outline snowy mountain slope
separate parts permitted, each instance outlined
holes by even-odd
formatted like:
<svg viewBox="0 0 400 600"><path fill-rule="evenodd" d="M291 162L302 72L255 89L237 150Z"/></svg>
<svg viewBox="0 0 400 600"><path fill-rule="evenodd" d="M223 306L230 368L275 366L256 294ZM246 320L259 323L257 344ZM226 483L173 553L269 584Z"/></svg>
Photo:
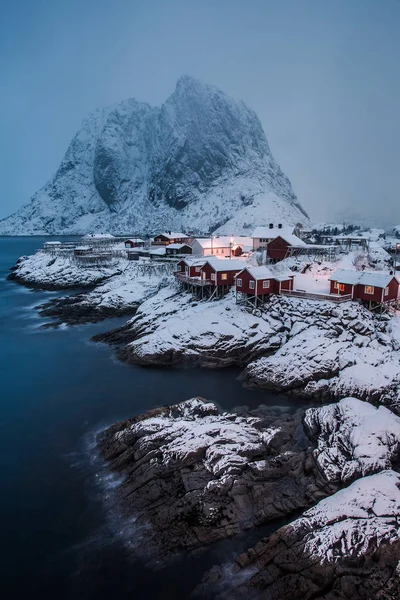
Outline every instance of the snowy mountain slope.
<svg viewBox="0 0 400 600"><path fill-rule="evenodd" d="M260 121L252 110L213 87L184 76L179 79L174 92L160 109L129 99L106 109L97 110L87 118L71 143L54 177L34 195L30 203L8 218L0 221L0 235L43 234L83 234L91 231L144 232L165 228L204 231L219 229L228 233L248 231L257 224L280 221L290 224L308 221L308 217L299 204L289 181L273 158Z"/></svg>

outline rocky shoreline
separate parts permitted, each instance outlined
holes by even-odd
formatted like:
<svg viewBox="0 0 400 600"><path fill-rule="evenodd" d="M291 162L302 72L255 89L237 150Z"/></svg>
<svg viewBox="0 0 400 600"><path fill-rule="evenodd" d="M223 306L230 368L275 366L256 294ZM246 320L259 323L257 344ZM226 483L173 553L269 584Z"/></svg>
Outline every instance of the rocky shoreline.
<svg viewBox="0 0 400 600"><path fill-rule="evenodd" d="M244 386L259 387L324 402L336 400L351 395L362 399L394 406L398 403L400 375L399 330L393 330L393 319L385 314L379 318L360 305L352 302L336 305L332 303L277 296L273 297L263 310L253 314L236 305L232 294L215 303L195 302L186 294L179 294L174 287L166 287L139 306L136 315L122 328L96 337L95 341L102 341L117 346L117 357L129 363L151 366L198 366L208 368L220 368L230 366L242 367Z"/></svg>
<svg viewBox="0 0 400 600"><path fill-rule="evenodd" d="M384 407L377 409L370 404L348 397L337 404L298 412L284 421L273 417L221 413L215 405L201 398L194 398L180 404L162 407L110 427L98 436L99 449L109 468L121 478L114 492L125 518L134 518L136 527L146 532L135 551L148 562L164 560L173 553L206 545L314 505L312 509L241 555L233 565L213 568L197 591L209 598L309 598L348 598L339 592L344 585L358 585L360 600L371 600L368 594L384 579L399 583L395 568L400 558L399 516L400 504L400 477L394 470L400 466L400 418ZM323 595L334 588L339 589L338 596ZM368 582L367 573L373 574L377 580ZM342 577L347 568L349 579Z"/></svg>
<svg viewBox="0 0 400 600"><path fill-rule="evenodd" d="M46 326L57 326L61 323L78 324L98 321L115 316L134 315L123 327L97 335L94 340L115 345L117 357L125 362L147 366L192 366L208 368L242 367L244 386L263 388L327 403L348 396L393 406L398 405L400 394L400 318L376 315L354 302L339 304L273 295L263 309L251 312L235 304L233 292L216 302L199 302L179 290L170 275L144 275L136 264L117 262L109 272L78 268L62 257L55 259L43 252L19 260L12 274L27 285L45 286L49 289L56 285L73 286L92 286L87 292L54 299L38 307L42 315L55 320Z"/></svg>
<svg viewBox="0 0 400 600"><path fill-rule="evenodd" d="M47 302L36 307L42 317L53 319L49 326L57 327L64 323L71 325L76 325L88 323L95 323L103 320L127 315L132 316L136 311L140 303L132 304L128 306L107 306L97 305L87 302L87 293L81 292L74 295L52 299Z"/></svg>

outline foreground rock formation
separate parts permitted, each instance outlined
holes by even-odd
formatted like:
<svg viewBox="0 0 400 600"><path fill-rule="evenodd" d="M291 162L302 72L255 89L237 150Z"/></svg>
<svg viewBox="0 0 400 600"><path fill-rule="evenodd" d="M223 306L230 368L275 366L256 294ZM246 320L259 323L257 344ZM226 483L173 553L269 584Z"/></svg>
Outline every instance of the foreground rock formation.
<svg viewBox="0 0 400 600"><path fill-rule="evenodd" d="M400 466L400 418L384 407L377 408L354 398L345 398L337 404L307 410L280 421L273 417L220 413L215 405L198 397L179 404L160 408L112 426L100 434L97 443L109 469L120 477L115 487L116 500L128 522L134 519L135 529L129 543L145 561L163 560L176 551L199 547L285 516L314 504L313 508L239 556L234 563L213 568L198 589L198 596L207 598L289 600L293 598L313 600L359 599L397 600L400 554L400 475L393 470Z"/></svg>
<svg viewBox="0 0 400 600"><path fill-rule="evenodd" d="M160 554L210 543L309 506L360 475L371 474L399 464L400 418L383 407L377 409L366 403L350 398L328 407L307 409L304 419L304 431L309 437L299 436L302 430L300 415L282 421L259 417L220 413L215 405L198 397L182 403L153 410L141 416L113 425L99 436L99 447L111 470L124 476L116 492L125 515L136 519L136 525L148 528L141 550L145 555Z"/></svg>
<svg viewBox="0 0 400 600"><path fill-rule="evenodd" d="M222 600L258 599L267 600L397 600L400 596L400 474L389 470L356 481L348 487L321 501L301 517L269 537L261 540L252 548L238 557L234 564L214 568L208 575L204 584L199 590L199 595Z"/></svg>
<svg viewBox="0 0 400 600"><path fill-rule="evenodd" d="M235 414L220 414L216 406L199 398L195 398L184 403L153 410L139 417L112 426L99 437L99 447L111 470L125 476L116 493L125 515L135 518L137 526L146 527L146 537L141 543L140 553L149 556L156 554L162 556L169 552L207 544L306 507L337 488L328 482L321 471L316 469L315 459L311 450L295 451L296 443L295 435L300 419L279 423L267 423L260 418L239 416Z"/></svg>

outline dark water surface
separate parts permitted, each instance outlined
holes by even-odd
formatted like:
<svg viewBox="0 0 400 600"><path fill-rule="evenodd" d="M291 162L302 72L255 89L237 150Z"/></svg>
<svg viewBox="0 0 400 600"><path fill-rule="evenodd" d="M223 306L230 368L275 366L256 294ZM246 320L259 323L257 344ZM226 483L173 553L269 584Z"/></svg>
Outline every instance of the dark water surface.
<svg viewBox="0 0 400 600"><path fill-rule="evenodd" d="M20 255L31 253L42 245L44 238L0 238L0 387L1 409L0 427L1 495L1 566L4 571L0 579L5 598L32 597L62 599L101 599L117 598L178 600L186 598L207 567L227 560L247 547L248 539L237 538L214 546L202 554L186 555L155 574L133 559L121 538L126 527L109 518L102 499L104 487L96 474L98 467L87 452L89 443L99 429L117 420L138 414L158 405L176 402L198 394L215 401L227 409L240 405L256 406L263 403L293 409L293 402L267 392L244 390L236 379L239 371L171 370L144 369L125 365L115 361L110 347L89 342L93 334L118 326L124 318L96 324L53 330L40 329L44 321L37 314L33 307L60 293L33 291L6 280L9 268ZM251 534L256 541L261 531Z"/></svg>

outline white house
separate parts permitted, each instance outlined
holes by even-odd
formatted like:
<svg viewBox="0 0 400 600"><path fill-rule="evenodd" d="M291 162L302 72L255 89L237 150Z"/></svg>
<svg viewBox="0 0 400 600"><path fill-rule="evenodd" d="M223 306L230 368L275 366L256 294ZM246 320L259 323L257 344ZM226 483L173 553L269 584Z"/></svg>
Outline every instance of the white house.
<svg viewBox="0 0 400 600"><path fill-rule="evenodd" d="M243 236L214 236L206 238L195 238L192 243L192 255L201 256L232 257L240 256L248 251L252 250L253 244L252 238Z"/></svg>

